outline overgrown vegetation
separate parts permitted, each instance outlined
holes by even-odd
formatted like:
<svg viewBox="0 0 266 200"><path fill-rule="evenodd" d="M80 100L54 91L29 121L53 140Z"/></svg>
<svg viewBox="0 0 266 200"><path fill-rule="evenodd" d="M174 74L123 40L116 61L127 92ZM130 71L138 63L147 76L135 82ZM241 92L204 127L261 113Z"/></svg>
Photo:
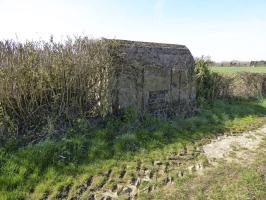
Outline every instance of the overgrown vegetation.
<svg viewBox="0 0 266 200"><path fill-rule="evenodd" d="M54 193L60 185L69 183L69 181L75 184L83 174L95 174L113 167L123 165L123 162L141 159L158 159L157 155L170 145L172 148L179 149L185 144L194 143L201 139L211 137L222 132L236 132L257 127L263 122L263 117L266 113L266 102L238 101L228 101L216 101L211 105L205 105L200 114L191 118L181 118L165 121L153 118L147 116L143 121L139 121L135 114L130 111L125 113L119 117L112 117L106 121L96 126L92 126L87 120L77 120L74 126L68 130L65 134L58 138L50 137L37 144L33 144L21 147L17 140L10 141L0 148L0 196L5 199L17 199L21 197L30 195L30 191L34 192L38 197L47 190L52 190Z"/></svg>
<svg viewBox="0 0 266 200"><path fill-rule="evenodd" d="M196 92L197 102L198 106L203 106L201 105L212 103L213 100L218 99L226 99L230 98L241 99L247 99L251 98L256 99L263 99L266 94L266 78L265 74L261 73L250 73L242 71L241 73L231 73L226 74L220 73L216 73L215 70L212 70L212 67L209 67L210 61L206 57L202 57L196 60L194 77L196 84ZM218 68L224 68L223 66Z"/></svg>
<svg viewBox="0 0 266 200"><path fill-rule="evenodd" d="M2 124L0 134L6 137L28 134L26 137L35 137L39 134L46 134L52 131L58 131L74 121L77 118L91 118L105 115L108 111L107 99L110 91L108 82L113 74L112 67L112 57L109 52L107 46L113 45L111 40L91 40L85 37L83 38L69 39L63 43L55 43L51 37L50 43L44 41L20 43L12 41L8 41L0 42L0 105L2 115L1 120Z"/></svg>
<svg viewBox="0 0 266 200"><path fill-rule="evenodd" d="M207 58L203 57L200 58L196 60L196 61L194 73L194 77L196 84L196 95L198 106L201 106L206 103L210 103L214 98L215 86L214 88L215 81L214 83L214 78L211 73L208 67L209 60Z"/></svg>
<svg viewBox="0 0 266 200"><path fill-rule="evenodd" d="M217 74L210 71L209 65L210 61L208 57L202 57L196 59L194 73L194 77L196 89L196 94L197 106L201 107L202 106L206 104L211 104L215 99L223 97L229 97L225 94L223 94L227 89L229 82Z"/></svg>

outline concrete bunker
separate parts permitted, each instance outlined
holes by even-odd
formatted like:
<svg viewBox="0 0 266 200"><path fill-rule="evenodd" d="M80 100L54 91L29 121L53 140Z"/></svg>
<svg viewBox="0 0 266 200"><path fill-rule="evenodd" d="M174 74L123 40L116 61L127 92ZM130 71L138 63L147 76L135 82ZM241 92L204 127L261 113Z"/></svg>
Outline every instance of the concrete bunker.
<svg viewBox="0 0 266 200"><path fill-rule="evenodd" d="M117 110L131 107L138 110L141 114L148 112L155 116L167 116L173 114L177 115L184 114L188 114L192 113L195 106L195 90L193 80L192 78L194 66L194 60L188 48L182 45L166 44L143 42L120 40L116 40L117 44L117 55L114 62L115 68L115 79L112 91L112 108L114 113Z"/></svg>

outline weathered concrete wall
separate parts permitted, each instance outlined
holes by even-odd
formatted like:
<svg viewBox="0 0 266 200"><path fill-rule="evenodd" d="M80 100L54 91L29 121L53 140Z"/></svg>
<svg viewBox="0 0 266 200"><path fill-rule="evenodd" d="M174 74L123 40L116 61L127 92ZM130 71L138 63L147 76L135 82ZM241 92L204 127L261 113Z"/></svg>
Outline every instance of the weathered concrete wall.
<svg viewBox="0 0 266 200"><path fill-rule="evenodd" d="M135 108L142 113L149 112L157 116L166 116L172 113L175 114L186 114L191 113L195 105L195 91L192 79L192 75L194 64L194 60L189 50L185 46L181 45L166 44L138 42L119 40L118 43L118 57L116 77L117 80L113 94L113 104L114 109L121 109L131 107Z"/></svg>

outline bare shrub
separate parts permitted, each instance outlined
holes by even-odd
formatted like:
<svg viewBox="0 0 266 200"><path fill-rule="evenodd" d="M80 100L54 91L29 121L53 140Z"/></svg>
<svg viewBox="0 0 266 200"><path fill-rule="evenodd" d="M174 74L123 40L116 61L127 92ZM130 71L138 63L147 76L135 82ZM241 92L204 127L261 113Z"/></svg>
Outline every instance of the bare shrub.
<svg viewBox="0 0 266 200"><path fill-rule="evenodd" d="M12 41L0 41L0 104L3 115L2 132L9 132L10 122L12 122L13 132L20 133L31 130L36 131L36 129L47 124L52 120L58 123L70 123L74 118L81 117L89 117L104 116L108 111L109 107L108 103L109 87L109 82L113 74L112 65L112 57L108 48L113 41L101 40L91 40L86 37L79 37L74 39L68 39L62 43L55 43L52 39L48 42L42 41L21 43Z"/></svg>

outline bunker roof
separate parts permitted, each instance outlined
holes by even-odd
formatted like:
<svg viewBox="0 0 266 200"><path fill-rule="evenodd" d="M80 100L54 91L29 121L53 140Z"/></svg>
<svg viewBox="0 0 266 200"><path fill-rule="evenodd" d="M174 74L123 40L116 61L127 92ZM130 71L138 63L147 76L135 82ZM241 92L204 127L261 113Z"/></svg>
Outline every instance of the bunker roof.
<svg viewBox="0 0 266 200"><path fill-rule="evenodd" d="M116 41L118 46L118 50L125 60L126 64L138 63L141 67L150 66L155 66L167 68L173 68L171 67L180 68L186 68L190 66L189 63L194 63L194 59L189 50L185 45L167 44L160 43L146 42L135 41L123 40L113 40Z"/></svg>

